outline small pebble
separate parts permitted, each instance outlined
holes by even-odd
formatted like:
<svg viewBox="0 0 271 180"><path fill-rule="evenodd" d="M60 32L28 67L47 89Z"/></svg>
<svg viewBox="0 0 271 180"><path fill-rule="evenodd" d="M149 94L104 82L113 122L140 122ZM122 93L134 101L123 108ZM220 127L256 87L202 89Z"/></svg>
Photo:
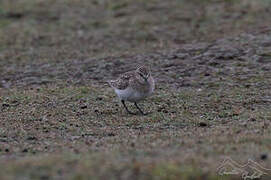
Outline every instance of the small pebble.
<svg viewBox="0 0 271 180"><path fill-rule="evenodd" d="M86 109L87 107L87 105L83 105L79 107L82 109Z"/></svg>
<svg viewBox="0 0 271 180"><path fill-rule="evenodd" d="M3 103L2 106L5 107L9 107L10 105L6 103Z"/></svg>
<svg viewBox="0 0 271 180"><path fill-rule="evenodd" d="M37 140L37 138L33 136L29 136L28 138L27 136L27 140Z"/></svg>
<svg viewBox="0 0 271 180"><path fill-rule="evenodd" d="M29 151L27 149L23 149L22 152L25 153Z"/></svg>
<svg viewBox="0 0 271 180"><path fill-rule="evenodd" d="M98 97L95 99L100 101L104 99L101 97Z"/></svg>
<svg viewBox="0 0 271 180"><path fill-rule="evenodd" d="M260 160L265 160L269 157L268 156L267 154L261 154L260 158L262 159Z"/></svg>
<svg viewBox="0 0 271 180"><path fill-rule="evenodd" d="M257 120L255 118L251 118L250 121L254 121L253 122Z"/></svg>
<svg viewBox="0 0 271 180"><path fill-rule="evenodd" d="M208 124L204 122L200 122L199 125L201 127L206 127L207 125Z"/></svg>
<svg viewBox="0 0 271 180"><path fill-rule="evenodd" d="M111 132L107 134L109 135L107 136L115 136L115 134Z"/></svg>

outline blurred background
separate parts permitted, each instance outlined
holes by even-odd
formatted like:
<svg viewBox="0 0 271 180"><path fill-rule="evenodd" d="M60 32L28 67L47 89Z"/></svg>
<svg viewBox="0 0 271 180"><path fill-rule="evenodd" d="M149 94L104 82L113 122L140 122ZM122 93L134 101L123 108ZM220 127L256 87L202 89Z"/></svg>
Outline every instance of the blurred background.
<svg viewBox="0 0 271 180"><path fill-rule="evenodd" d="M25 61L31 57L34 61L59 60L78 58L83 58L124 54L133 54L139 52L143 53L153 51L157 49L165 49L174 48L186 43L196 41L211 41L221 38L236 35L245 32L250 32L261 31L270 24L271 4L270 0L172 0L168 1L158 0L141 0L137 1L129 0L42 0L0 0L0 38L1 58Z"/></svg>

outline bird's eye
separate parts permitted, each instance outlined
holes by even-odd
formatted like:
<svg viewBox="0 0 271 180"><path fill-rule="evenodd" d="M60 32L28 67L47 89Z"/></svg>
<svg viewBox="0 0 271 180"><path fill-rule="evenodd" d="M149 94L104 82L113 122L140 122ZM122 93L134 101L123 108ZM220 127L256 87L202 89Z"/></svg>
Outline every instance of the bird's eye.
<svg viewBox="0 0 271 180"><path fill-rule="evenodd" d="M144 75L140 73L139 75L143 78L144 78Z"/></svg>

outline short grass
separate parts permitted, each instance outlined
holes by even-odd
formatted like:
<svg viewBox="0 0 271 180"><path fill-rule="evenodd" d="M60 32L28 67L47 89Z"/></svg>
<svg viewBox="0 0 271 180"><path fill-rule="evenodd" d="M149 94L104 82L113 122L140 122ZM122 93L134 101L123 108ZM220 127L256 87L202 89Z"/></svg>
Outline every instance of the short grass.
<svg viewBox="0 0 271 180"><path fill-rule="evenodd" d="M240 179L241 175L218 175L218 168L227 156L244 165L250 158L266 168L271 168L270 154L271 146L271 97L271 48L271 33L266 25L270 20L270 1L224 1L200 0L188 1L184 0L167 2L162 0L140 1L121 0L113 1L62 0L58 1L39 1L25 0L17 1L0 1L0 38L0 74L0 179L158 179L231 179ZM151 65L152 73L157 83L155 93L139 105L150 115L144 116L127 114L106 81L134 68L138 64ZM271 172L267 171L262 179L270 179ZM127 103L132 111L136 111L132 104Z"/></svg>
<svg viewBox="0 0 271 180"><path fill-rule="evenodd" d="M271 118L270 107L270 102L262 102L258 96L251 97L251 94L257 94L258 89L251 88L246 90L242 88L234 88L218 93L220 89L182 90L172 91L165 87L158 89L155 94L144 103L144 110L152 112L149 116L132 116L127 114L114 97L112 90L107 87L102 88L89 86L67 87L46 86L25 90L14 90L2 93L1 124L1 152L2 160L1 177L5 177L49 178L66 177L77 179L87 179L91 176L98 178L111 177L117 179L121 178L164 179L177 179L182 178L191 179L204 179L217 178L216 169L227 155L243 163L247 159L251 158L266 166L270 166L270 161L262 160L262 156L270 151L270 122Z"/></svg>

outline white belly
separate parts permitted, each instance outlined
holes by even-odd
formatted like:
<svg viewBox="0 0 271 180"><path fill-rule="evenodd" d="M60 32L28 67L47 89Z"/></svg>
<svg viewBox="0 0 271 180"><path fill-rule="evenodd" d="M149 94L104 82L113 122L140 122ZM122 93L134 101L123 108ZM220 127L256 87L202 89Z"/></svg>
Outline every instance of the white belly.
<svg viewBox="0 0 271 180"><path fill-rule="evenodd" d="M128 101L135 102L139 101L145 98L149 95L151 94L148 93L146 94L138 92L131 88L128 88L124 90L115 89L115 91L119 98L122 100Z"/></svg>

